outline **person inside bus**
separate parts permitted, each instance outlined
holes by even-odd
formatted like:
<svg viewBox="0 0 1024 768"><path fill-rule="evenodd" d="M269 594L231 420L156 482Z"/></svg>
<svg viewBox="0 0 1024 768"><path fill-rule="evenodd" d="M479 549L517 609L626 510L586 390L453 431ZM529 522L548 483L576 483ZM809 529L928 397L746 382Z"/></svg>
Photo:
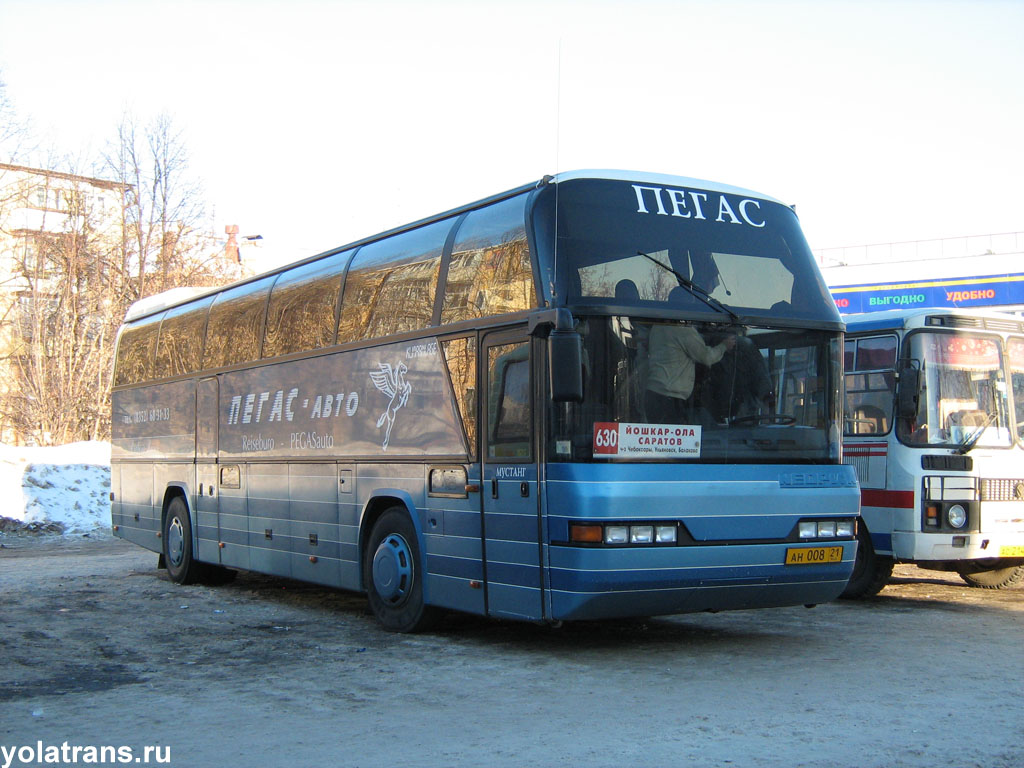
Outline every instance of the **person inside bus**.
<svg viewBox="0 0 1024 768"><path fill-rule="evenodd" d="M645 401L647 419L652 422L675 423L692 423L698 415L692 401L697 363L710 367L720 361L726 353L736 347L736 336L731 334L714 346L709 346L693 326L678 324L656 324L651 328L648 347L649 351ZM669 293L668 304L678 304L690 297L689 291L680 285Z"/></svg>

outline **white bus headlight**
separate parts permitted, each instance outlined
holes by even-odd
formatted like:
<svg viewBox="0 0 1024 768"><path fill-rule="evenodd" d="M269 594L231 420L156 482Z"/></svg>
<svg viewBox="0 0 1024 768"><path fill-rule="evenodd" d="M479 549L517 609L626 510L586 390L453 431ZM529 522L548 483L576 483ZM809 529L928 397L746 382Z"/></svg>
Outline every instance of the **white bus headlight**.
<svg viewBox="0 0 1024 768"><path fill-rule="evenodd" d="M817 537L825 537L832 538L836 536L837 525L835 521L825 521L817 523Z"/></svg>
<svg viewBox="0 0 1024 768"><path fill-rule="evenodd" d="M964 527L967 523L968 516L965 507L959 504L954 504L947 510L946 515L948 524L953 528L959 529Z"/></svg>
<svg viewBox="0 0 1024 768"><path fill-rule="evenodd" d="M817 523L812 521L799 523L799 538L804 539L815 538L817 535Z"/></svg>

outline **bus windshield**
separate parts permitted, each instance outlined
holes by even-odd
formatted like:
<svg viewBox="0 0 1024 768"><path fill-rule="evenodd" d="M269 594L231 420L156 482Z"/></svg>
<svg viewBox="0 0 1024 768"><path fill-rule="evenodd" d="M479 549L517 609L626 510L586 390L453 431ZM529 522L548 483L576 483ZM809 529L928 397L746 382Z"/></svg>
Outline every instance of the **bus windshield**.
<svg viewBox="0 0 1024 768"><path fill-rule="evenodd" d="M583 403L551 403L549 457L553 461L690 461L710 463L835 463L838 459L838 392L839 370L838 338L829 332L728 325L695 324L678 321L655 322L634 316L591 317L579 323L584 348L585 390ZM664 401L650 395L662 379L658 348L663 338L673 336L699 336L703 344L713 350L731 336L735 341L722 347L720 358L709 365L695 364L685 386L691 389L685 410L673 412L660 406Z"/></svg>
<svg viewBox="0 0 1024 768"><path fill-rule="evenodd" d="M1004 377L1001 347L999 339L960 333L956 334L923 332L908 335L909 358L920 361L921 368L919 408L916 420L901 420L899 435L906 443L947 446L967 450L972 447L1009 447L1012 443L1006 381Z"/></svg>
<svg viewBox="0 0 1024 768"><path fill-rule="evenodd" d="M779 203L745 196L741 191L729 192L639 184L618 180L570 180L559 184L557 204L557 302L572 305L635 307L639 314L671 304L671 309L691 314L735 314L750 316L819 321L838 325L839 315L817 270L793 210Z"/></svg>

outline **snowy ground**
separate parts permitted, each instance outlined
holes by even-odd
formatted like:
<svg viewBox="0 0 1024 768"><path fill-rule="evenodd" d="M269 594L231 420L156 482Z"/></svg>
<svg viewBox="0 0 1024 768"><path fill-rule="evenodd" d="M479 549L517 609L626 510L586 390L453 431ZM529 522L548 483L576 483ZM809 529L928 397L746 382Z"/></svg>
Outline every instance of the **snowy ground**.
<svg viewBox="0 0 1024 768"><path fill-rule="evenodd" d="M0 536L12 533L63 533L69 535L104 535L110 533L110 444L105 442L83 442L63 446L35 448L0 445Z"/></svg>

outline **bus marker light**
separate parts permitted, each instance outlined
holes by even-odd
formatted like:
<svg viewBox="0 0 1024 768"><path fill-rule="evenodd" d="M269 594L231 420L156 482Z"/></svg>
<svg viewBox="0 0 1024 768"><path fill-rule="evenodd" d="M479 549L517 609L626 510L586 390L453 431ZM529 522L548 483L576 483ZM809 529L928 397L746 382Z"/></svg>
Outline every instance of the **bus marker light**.
<svg viewBox="0 0 1024 768"><path fill-rule="evenodd" d="M570 526L570 540L579 543L601 543L603 539L603 530L601 525L585 525L575 524Z"/></svg>

